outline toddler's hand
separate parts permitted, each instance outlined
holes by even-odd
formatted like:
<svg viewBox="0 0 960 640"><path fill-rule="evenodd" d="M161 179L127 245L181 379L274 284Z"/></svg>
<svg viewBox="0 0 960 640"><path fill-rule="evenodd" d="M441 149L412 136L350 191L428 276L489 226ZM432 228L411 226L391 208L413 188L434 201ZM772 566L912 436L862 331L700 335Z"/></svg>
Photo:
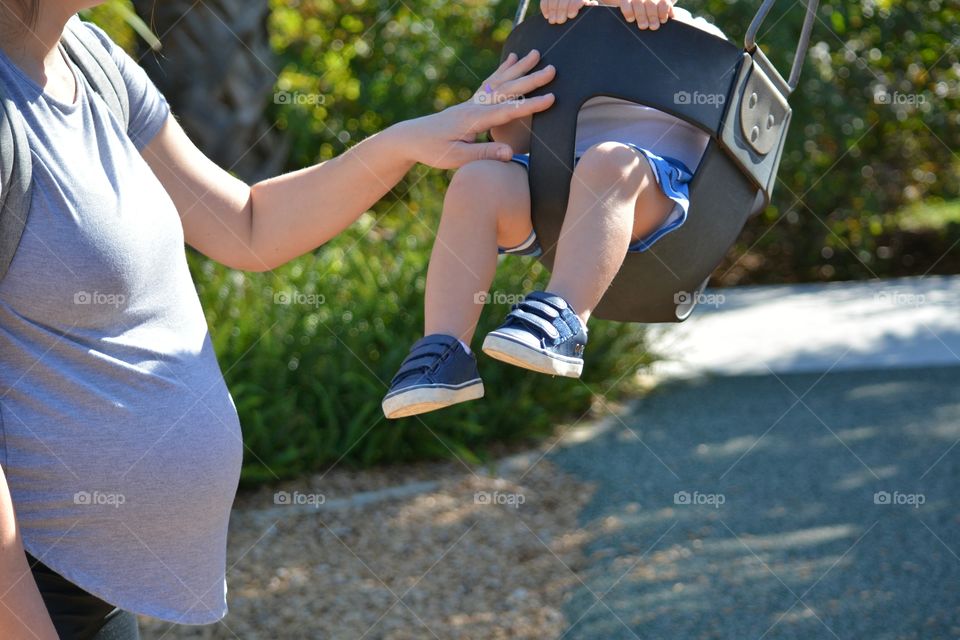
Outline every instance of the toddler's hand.
<svg viewBox="0 0 960 640"><path fill-rule="evenodd" d="M605 0L604 3L615 6L619 5L624 16L629 22L636 22L639 29L647 29L656 30L673 16L673 6L676 0Z"/></svg>
<svg viewBox="0 0 960 640"><path fill-rule="evenodd" d="M550 24L563 24L569 19L574 19L583 6L595 6L599 4L598 0L540 0L540 7L543 14Z"/></svg>

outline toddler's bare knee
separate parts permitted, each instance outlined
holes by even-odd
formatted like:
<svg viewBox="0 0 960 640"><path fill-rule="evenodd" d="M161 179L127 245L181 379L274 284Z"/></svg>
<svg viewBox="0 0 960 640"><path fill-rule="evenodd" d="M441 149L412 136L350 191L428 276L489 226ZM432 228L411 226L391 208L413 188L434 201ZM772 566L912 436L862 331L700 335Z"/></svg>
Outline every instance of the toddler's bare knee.
<svg viewBox="0 0 960 640"><path fill-rule="evenodd" d="M488 202L499 194L505 192L511 177L507 171L509 167L503 162L487 160L480 160L465 165L457 170L448 188L448 196L463 197L474 199L482 198L482 202Z"/></svg>
<svg viewBox="0 0 960 640"><path fill-rule="evenodd" d="M649 172L649 167L644 158L636 151L625 144L614 142L604 142L591 147L581 156L574 173L589 186L607 187L620 183L635 189Z"/></svg>

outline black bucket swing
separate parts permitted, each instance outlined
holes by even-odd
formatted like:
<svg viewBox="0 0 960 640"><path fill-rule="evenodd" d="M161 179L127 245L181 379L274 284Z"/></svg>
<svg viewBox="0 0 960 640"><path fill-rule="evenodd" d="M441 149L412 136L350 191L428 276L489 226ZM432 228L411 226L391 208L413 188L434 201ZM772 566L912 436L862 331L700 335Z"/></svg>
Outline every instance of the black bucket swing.
<svg viewBox="0 0 960 640"><path fill-rule="evenodd" d="M629 253L616 277L592 315L614 321L653 323L683 321L690 315L711 274L741 232L748 218L768 206L792 113L787 98L797 86L819 0L807 0L804 22L788 81L783 78L755 43L757 32L776 0L764 0L746 32L744 47L674 19L655 30L641 30L625 20L618 7L584 7L576 18L561 25L551 25L539 14L524 20L530 0L522 0L512 32L504 45L503 58L512 53L522 56L534 48L542 52L539 67L552 64L559 72L551 84L530 95L556 94L555 105L532 118L529 176L533 225L544 251L541 260L551 269L567 205L573 168L577 117L583 104L593 97L606 96L652 107L699 127L711 138L690 185L690 206L687 221L645 252ZM699 96L723 96L707 101ZM637 69L642 69L642 81L637 80Z"/></svg>

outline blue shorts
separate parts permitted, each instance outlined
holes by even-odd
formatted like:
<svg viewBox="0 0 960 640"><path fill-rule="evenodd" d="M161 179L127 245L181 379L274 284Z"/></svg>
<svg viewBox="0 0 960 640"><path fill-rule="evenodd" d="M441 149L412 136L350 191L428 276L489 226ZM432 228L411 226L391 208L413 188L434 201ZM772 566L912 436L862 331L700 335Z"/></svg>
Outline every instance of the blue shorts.
<svg viewBox="0 0 960 640"><path fill-rule="evenodd" d="M683 225L687 218L689 207L689 183L694 175L681 161L667 157L663 157L632 144L626 144L646 158L663 193L675 203L673 208L663 225L629 247L628 252L639 252L646 251L659 239ZM542 254L542 248L533 230L530 237L523 243L514 247L498 249L500 254L531 256L537 257ZM529 169L529 153L513 156L512 161ZM579 157L574 160L579 161Z"/></svg>

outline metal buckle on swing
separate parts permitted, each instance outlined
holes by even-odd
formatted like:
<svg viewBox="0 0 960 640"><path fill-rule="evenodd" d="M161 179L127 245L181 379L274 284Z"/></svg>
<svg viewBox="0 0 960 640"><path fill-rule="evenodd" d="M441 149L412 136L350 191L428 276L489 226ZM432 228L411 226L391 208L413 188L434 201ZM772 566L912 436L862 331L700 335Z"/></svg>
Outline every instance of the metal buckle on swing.
<svg viewBox="0 0 960 640"><path fill-rule="evenodd" d="M757 50L752 55L753 61L743 89L739 112L740 124L744 138L753 150L762 155L769 154L780 141L790 108L786 98L789 88L761 51Z"/></svg>

